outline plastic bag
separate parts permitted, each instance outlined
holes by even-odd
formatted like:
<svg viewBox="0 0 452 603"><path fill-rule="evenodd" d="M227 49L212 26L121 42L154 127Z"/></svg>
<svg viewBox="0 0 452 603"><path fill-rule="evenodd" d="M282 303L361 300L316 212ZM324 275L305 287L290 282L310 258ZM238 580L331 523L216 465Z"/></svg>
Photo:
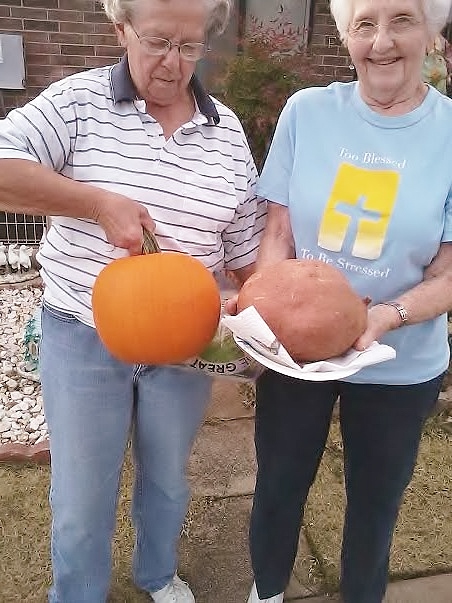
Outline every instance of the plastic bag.
<svg viewBox="0 0 452 603"><path fill-rule="evenodd" d="M41 317L42 307L40 304L35 310L32 316L26 322L22 341L23 345L23 361L19 363L16 368L18 374L23 377L35 381L40 381L39 368L39 356L41 337Z"/></svg>
<svg viewBox="0 0 452 603"><path fill-rule="evenodd" d="M220 321L215 335L211 342L199 356L189 359L180 366L210 374L215 377L224 377L251 381L255 381L266 369L242 350L235 342L231 331L223 324L221 319L224 314L224 303L237 293L237 289L223 271L214 275L220 288L222 304Z"/></svg>

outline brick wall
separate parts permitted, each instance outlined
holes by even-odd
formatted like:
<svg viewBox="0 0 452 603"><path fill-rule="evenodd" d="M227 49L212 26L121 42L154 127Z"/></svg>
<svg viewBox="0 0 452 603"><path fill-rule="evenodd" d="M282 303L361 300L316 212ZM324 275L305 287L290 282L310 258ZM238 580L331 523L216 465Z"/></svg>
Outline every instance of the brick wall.
<svg viewBox="0 0 452 603"><path fill-rule="evenodd" d="M21 106L35 96L52 82L72 73L94 67L114 63L123 51L118 45L111 23L106 18L101 6L94 0L0 0L0 33L18 33L23 35L26 71L26 89L22 91L4 91L3 95L6 112L12 107Z"/></svg>
<svg viewBox="0 0 452 603"><path fill-rule="evenodd" d="M113 27L106 17L100 4L93 0L0 0L0 33L18 33L23 34L26 71L26 89L22 91L4 91L3 96L6 113L9 109L22 105L35 96L52 82L72 73L90 68L114 63L123 51L118 45ZM347 52L340 43L329 9L328 0L316 0L314 11L311 50L315 62L317 79L321 83L328 83L337 79L343 81L351 80L353 75L348 66L350 62Z"/></svg>
<svg viewBox="0 0 452 603"><path fill-rule="evenodd" d="M349 67L351 62L347 51L341 43L335 24L330 12L329 3L325 0L317 0L315 3L312 34L310 48L316 67L316 73L322 83L328 83L332 81L348 81L353 79L353 73Z"/></svg>

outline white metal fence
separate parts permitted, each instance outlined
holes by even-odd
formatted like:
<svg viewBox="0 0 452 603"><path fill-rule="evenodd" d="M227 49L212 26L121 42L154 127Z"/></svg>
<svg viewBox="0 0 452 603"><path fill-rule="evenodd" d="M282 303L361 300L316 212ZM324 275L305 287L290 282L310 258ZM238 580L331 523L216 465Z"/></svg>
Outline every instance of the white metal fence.
<svg viewBox="0 0 452 603"><path fill-rule="evenodd" d="M0 242L9 244L18 243L28 245L36 245L40 242L45 226L45 217L35 216L30 216L23 214L10 213L0 212Z"/></svg>

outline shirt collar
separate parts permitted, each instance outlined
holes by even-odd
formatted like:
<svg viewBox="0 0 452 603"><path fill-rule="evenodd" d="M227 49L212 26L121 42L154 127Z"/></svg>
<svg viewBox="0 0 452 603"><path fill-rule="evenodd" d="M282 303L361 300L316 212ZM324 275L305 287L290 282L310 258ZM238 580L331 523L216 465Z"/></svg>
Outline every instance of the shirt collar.
<svg viewBox="0 0 452 603"><path fill-rule="evenodd" d="M137 94L130 72L127 58L127 54L124 54L120 61L111 68L110 75L110 85L114 104L125 101L132 101L137 98ZM220 118L214 103L195 74L193 74L190 83L195 99L201 113L213 121L215 125L218 125Z"/></svg>

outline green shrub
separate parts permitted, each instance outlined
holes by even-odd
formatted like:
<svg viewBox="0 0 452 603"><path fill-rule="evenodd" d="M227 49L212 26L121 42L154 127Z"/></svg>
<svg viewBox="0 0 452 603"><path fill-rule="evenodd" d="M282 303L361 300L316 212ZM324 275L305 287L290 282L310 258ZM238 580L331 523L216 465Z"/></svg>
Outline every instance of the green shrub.
<svg viewBox="0 0 452 603"><path fill-rule="evenodd" d="M254 20L239 44L240 51L234 58L217 60L217 78L213 81L217 97L234 110L241 120L257 165L261 167L266 150L280 112L287 98L296 90L315 84L314 68L311 57L300 43L301 35L299 29L295 28L279 19L269 25Z"/></svg>

